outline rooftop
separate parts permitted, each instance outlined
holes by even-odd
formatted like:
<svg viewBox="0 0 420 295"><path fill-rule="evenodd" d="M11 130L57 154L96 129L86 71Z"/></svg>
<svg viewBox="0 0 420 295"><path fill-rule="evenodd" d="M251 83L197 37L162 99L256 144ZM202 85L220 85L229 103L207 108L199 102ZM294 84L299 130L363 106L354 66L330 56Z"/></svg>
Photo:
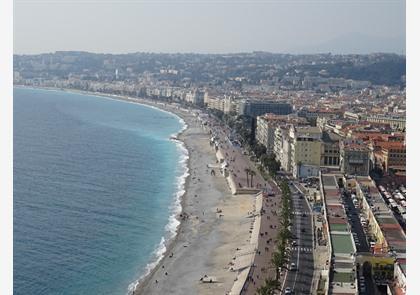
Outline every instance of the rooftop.
<svg viewBox="0 0 420 295"><path fill-rule="evenodd" d="M321 132L321 131L320 127L308 126L296 126L295 128L297 133L300 134L320 134Z"/></svg>
<svg viewBox="0 0 420 295"><path fill-rule="evenodd" d="M351 234L349 233L332 233L331 236L332 244L334 253L337 254L350 254L355 252L356 251L352 242Z"/></svg>

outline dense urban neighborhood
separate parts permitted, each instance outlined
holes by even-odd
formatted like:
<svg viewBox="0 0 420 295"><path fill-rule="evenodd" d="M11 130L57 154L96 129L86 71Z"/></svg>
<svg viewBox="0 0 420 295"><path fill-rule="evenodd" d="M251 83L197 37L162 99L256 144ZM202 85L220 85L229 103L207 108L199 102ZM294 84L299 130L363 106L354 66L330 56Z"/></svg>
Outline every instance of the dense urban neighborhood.
<svg viewBox="0 0 420 295"><path fill-rule="evenodd" d="M102 95L119 96L129 100L145 100L154 105L166 105L189 110L211 138L210 146L215 150L220 170L226 179L233 194L255 193L259 210L253 227L267 228L256 233L260 238L255 247L239 267L233 266L232 271L237 272L236 288L231 294L406 294L406 119L405 56L395 54L341 55L325 54L297 55L260 52L229 54L177 54L137 53L117 55L80 52L57 52L37 55L14 55L14 85L19 86L81 91ZM275 240L266 239L272 231ZM269 254L259 256L261 250Z"/></svg>

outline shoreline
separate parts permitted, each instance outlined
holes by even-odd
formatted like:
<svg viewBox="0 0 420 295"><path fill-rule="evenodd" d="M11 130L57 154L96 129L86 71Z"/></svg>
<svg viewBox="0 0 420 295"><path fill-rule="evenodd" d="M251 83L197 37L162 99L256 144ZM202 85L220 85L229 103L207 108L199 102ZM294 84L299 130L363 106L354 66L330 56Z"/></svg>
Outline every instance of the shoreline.
<svg viewBox="0 0 420 295"><path fill-rule="evenodd" d="M184 114L174 106L169 107L163 103L159 104L144 98L135 98L126 96L109 94L73 89L65 89L50 87L46 87L19 85L13 85L15 87L44 90L68 92L76 94L81 94L99 97L107 99L122 101L141 105L167 113L179 118L183 125L183 128L178 132L170 136L169 140L180 146L181 152L181 157L180 161L184 162L182 153L182 149L185 149L186 155L185 172L179 177L185 176L183 182L182 187L173 194L177 195L180 191L184 192L178 197L174 198L171 206L175 206L179 202L181 209L171 213L168 218L168 222L165 226L165 234L161 238L164 242L165 251L158 257L157 252L161 246L161 242L150 255L151 260L144 268L138 279L127 286L127 294L134 294L141 286L143 282L150 280L150 277L158 270L162 260L169 254L177 240L180 232L183 227L184 221L179 219L179 214L182 213L185 207L185 198L191 174L190 173L190 155L191 151L184 141L180 138L184 132L188 131L189 125ZM179 223L173 233L167 229L169 224L170 226L171 218L175 218ZM167 233L168 234L173 236L166 237Z"/></svg>
<svg viewBox="0 0 420 295"><path fill-rule="evenodd" d="M175 217L179 222L174 236L165 240L165 252L158 257L156 252L161 244L151 253L151 260L144 268L138 279L130 284L127 288L128 294L202 294L206 295L215 294L234 294L244 287L246 275L244 271L232 269L232 265L236 264L235 259L242 252L250 247L250 241L255 239L255 231L259 232L259 228L254 228L254 218L256 203L256 196L253 192L233 194L231 183L219 169L214 169L217 173L211 177L209 164L214 166L219 160L214 149L210 144L209 129L203 127L191 109L186 109L177 105L147 99L85 91L74 89L61 89L50 87L38 87L18 86L18 87L68 92L117 100L144 105L170 114L178 117L184 121L185 128L169 139L182 143L188 152L187 168L188 174L184 183L184 192L180 198L181 210L182 214ZM210 284L205 284L200 280L207 275L213 277L217 281ZM219 214L219 208L223 209L223 219ZM165 239L168 232L165 225ZM152 264L151 270L146 268ZM171 275L176 272L176 276Z"/></svg>

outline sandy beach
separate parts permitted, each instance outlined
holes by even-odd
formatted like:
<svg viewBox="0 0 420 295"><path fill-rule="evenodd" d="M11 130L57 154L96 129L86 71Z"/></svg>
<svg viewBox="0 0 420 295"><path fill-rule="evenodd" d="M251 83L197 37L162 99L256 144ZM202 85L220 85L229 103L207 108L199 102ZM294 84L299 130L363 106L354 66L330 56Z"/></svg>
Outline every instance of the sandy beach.
<svg viewBox="0 0 420 295"><path fill-rule="evenodd" d="M215 149L210 145L210 135L202 128L200 122L190 113L183 112L167 106L163 109L169 110L181 116L189 126L179 137L185 144L189 152L189 162L190 174L186 183L186 192L182 201L183 211L181 221L177 236L169 247L165 256L158 265L138 286L135 294L228 294L237 275L237 273L229 270L229 264L238 248L244 247L249 244L251 224L253 220L248 213L254 209L255 197L251 195L243 195L233 196L228 186L226 179L217 168L210 168L206 165L216 165ZM199 280L205 275L216 278L218 282L204 283ZM215 170L215 175L211 175L211 169ZM218 208L221 212L217 213Z"/></svg>
<svg viewBox="0 0 420 295"><path fill-rule="evenodd" d="M259 199L259 208L269 206L256 193L259 189L244 186L240 194L235 194L237 189L245 185L244 167L253 167L246 158L226 144L216 152L214 145L210 145L209 127L204 127L191 110L186 110L174 105L137 98L69 90L70 91L139 103L159 108L176 114L185 121L187 127L177 138L185 144L189 154L188 166L190 171L185 184L186 191L181 200L182 212L178 217L180 223L176 237L166 245L167 251L156 267L145 277L140 280L132 294L238 294L245 282L246 294L252 294L267 276L272 276L272 271L256 271L263 265L269 263L274 245L263 245L260 236L260 230L269 231L267 238L275 236L276 230L270 226L277 218L273 217L270 222L258 214L260 210L255 210ZM220 157L229 158L236 155L229 169L232 177L223 176L216 154ZM257 172L254 184L261 186L267 185ZM211 130L221 132L220 126L214 126ZM259 264L249 268L253 261ZM212 279L211 283L203 282ZM231 292L234 285L236 291ZM250 193L244 193L248 188ZM256 255L259 251L263 255Z"/></svg>

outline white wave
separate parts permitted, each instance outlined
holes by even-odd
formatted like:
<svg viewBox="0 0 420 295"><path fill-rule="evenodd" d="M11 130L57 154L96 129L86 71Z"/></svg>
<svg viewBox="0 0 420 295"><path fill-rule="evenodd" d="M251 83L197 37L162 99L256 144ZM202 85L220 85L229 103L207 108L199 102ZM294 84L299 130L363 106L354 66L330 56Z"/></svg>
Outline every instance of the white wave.
<svg viewBox="0 0 420 295"><path fill-rule="evenodd" d="M145 269L145 273L140 277L140 279L128 285L128 294L133 294L140 280L147 276L158 264L162 258L163 258L166 251L166 247L165 238L161 236L161 240L158 247L157 247L153 253L154 258L155 257L154 261L146 265Z"/></svg>
<svg viewBox="0 0 420 295"><path fill-rule="evenodd" d="M170 215L168 219L168 222L165 227L166 235L167 239L161 236L161 240L158 246L153 253L152 257L153 257L152 261L146 265L144 274L139 279L128 286L128 294L133 294L140 281L146 277L158 264L163 257L167 250L166 245L176 236L180 222L177 218L182 211L182 197L186 192L185 188L186 178L190 175L188 166L189 154L184 142L177 140L172 140L175 142L180 153L180 157L176 173L177 174L176 181L176 191L174 194L174 199L169 208L170 210ZM183 128L176 135L176 136L183 132L188 126L181 117L179 121L183 124Z"/></svg>

